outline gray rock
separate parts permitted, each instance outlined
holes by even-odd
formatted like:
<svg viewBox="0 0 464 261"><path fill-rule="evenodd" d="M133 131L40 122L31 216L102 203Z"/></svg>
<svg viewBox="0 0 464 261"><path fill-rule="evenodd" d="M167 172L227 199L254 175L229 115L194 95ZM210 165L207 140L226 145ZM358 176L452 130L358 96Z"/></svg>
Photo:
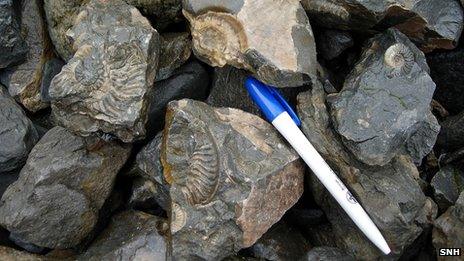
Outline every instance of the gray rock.
<svg viewBox="0 0 464 261"><path fill-rule="evenodd" d="M354 42L349 32L337 30L324 30L316 39L318 49L323 58L327 60L331 60L337 57L345 50L353 46Z"/></svg>
<svg viewBox="0 0 464 261"><path fill-rule="evenodd" d="M316 247L312 249L308 252L304 258L300 259L302 261L304 260L307 261L325 260L330 261L328 260L337 261L352 261L356 260L339 249L334 247L320 246L322 247Z"/></svg>
<svg viewBox="0 0 464 261"><path fill-rule="evenodd" d="M460 113L460 114L446 118L446 120L441 123L441 130L438 136L437 143L440 147L448 151L452 151L464 147L464 111Z"/></svg>
<svg viewBox="0 0 464 261"><path fill-rule="evenodd" d="M23 251L16 250L16 249L4 246L0 246L0 260L11 261L43 261L48 260L48 259L42 256L28 253Z"/></svg>
<svg viewBox="0 0 464 261"><path fill-rule="evenodd" d="M9 186L17 180L19 176L19 171L14 171L12 172L6 173L2 173L0 177L0 199L1 197Z"/></svg>
<svg viewBox="0 0 464 261"><path fill-rule="evenodd" d="M343 138L343 142L359 160L370 165L385 165L403 149L412 156L415 162L420 163L423 157L432 149L439 131L439 124L429 110L435 86L428 73L429 69L424 56L403 34L394 29L389 29L383 34L376 36L370 40L359 61L346 80L342 92L330 96L329 102L331 106L333 119L336 130Z"/></svg>
<svg viewBox="0 0 464 261"><path fill-rule="evenodd" d="M21 34L20 24L19 19L20 16L15 11L19 9L20 1L6 0L0 0L0 51L0 69L5 68L11 65L17 64L25 59L28 51L28 47Z"/></svg>
<svg viewBox="0 0 464 261"><path fill-rule="evenodd" d="M52 102L53 113L59 124L83 136L98 132L107 133L115 136L125 142L131 142L143 138L146 133L145 124L148 118L149 92L153 84L158 62L159 49L159 35L151 26L149 22L136 8L132 7L120 0L111 1L97 0L91 0L82 10L69 34L74 41L74 47L77 51L73 58L63 67L61 72L53 79L49 92Z"/></svg>
<svg viewBox="0 0 464 261"><path fill-rule="evenodd" d="M336 1L316 0L301 0L302 4L307 12L312 21L316 22L323 27L327 27L346 30L355 30L363 32L371 30L383 30L390 27L395 27L407 35L420 46L423 51L430 51L436 48L440 48L451 49L455 47L460 37L463 26L463 13L460 4L455 0L441 1L443 0L405 0L383 1L357 0L340 0Z"/></svg>
<svg viewBox="0 0 464 261"><path fill-rule="evenodd" d="M454 204L458 198L461 191L464 191L464 172L459 167L452 165L446 165L439 170L431 180L430 184L433 189L435 201L437 204L441 212L444 212L446 209Z"/></svg>
<svg viewBox="0 0 464 261"><path fill-rule="evenodd" d="M429 227L436 213L436 206L430 199L426 198L416 180L419 176L418 170L408 156L397 156L389 163L383 166L371 167L360 162L346 150L335 131L331 129L330 117L325 104L325 94L321 83L315 81L311 92L302 93L298 97L298 112L303 123L302 130L321 155L322 155L366 211L383 234L392 250L391 257L399 258L405 249L409 246ZM310 175L311 189L316 202L324 211L332 227L335 240L338 247L356 259L366 259L373 260L383 255L359 230L338 204L314 176Z"/></svg>
<svg viewBox="0 0 464 261"><path fill-rule="evenodd" d="M44 64L42 81L40 86L40 90L41 100L45 102L49 102L51 99L49 95L49 90L52 80L56 75L60 73L62 68L65 64L61 59L57 58L52 58L54 59L49 60Z"/></svg>
<svg viewBox="0 0 464 261"><path fill-rule="evenodd" d="M303 191L303 177L304 167L298 156L280 137L274 128L268 123L254 115L233 108L213 108L202 102L185 99L169 103L161 155L164 177L170 185L171 206L170 211L173 257L180 259L202 258L208 260L218 260L254 244L299 198Z"/></svg>
<svg viewBox="0 0 464 261"><path fill-rule="evenodd" d="M32 148L38 140L39 136L33 124L27 117L22 109L10 96L4 87L0 85L0 167L0 173L4 173L18 168L22 166L26 160L29 153Z"/></svg>
<svg viewBox="0 0 464 261"><path fill-rule="evenodd" d="M193 40L193 48L195 55L212 66L222 67L226 65L230 65L238 68L250 70L262 81L278 87L295 87L303 85L310 81L310 76L315 75L317 63L315 43L312 30L307 17L299 1L295 0L284 1L264 0L259 1L249 0L234 1L184 0L184 14L190 23Z"/></svg>
<svg viewBox="0 0 464 261"><path fill-rule="evenodd" d="M20 238L17 237L14 233L10 233L9 238L14 244L29 252L30 253L40 254L44 252L46 249L47 248L40 247L30 243L26 242L25 242Z"/></svg>
<svg viewBox="0 0 464 261"><path fill-rule="evenodd" d="M129 206L135 209L148 210L156 209L158 206L158 194L160 193L158 185L154 182L150 180L140 177L138 177L133 180L131 195L128 202ZM167 207L167 203L166 205L163 207Z"/></svg>
<svg viewBox="0 0 464 261"><path fill-rule="evenodd" d="M85 261L89 260L157 260L155 261L167 260L167 243L165 238L158 231L159 227L162 233L168 227L163 219L138 211L126 211L114 216L110 224L92 244L86 252L76 259Z"/></svg>
<svg viewBox="0 0 464 261"><path fill-rule="evenodd" d="M166 109L167 104L171 101L184 98L188 98L200 100L204 100L207 96L210 82L210 78L205 68L198 61L192 61L176 70L174 72L169 79L155 83L153 92L150 94L152 102L149 106L149 116L147 129L148 129L147 133L155 133L163 128Z"/></svg>
<svg viewBox="0 0 464 261"><path fill-rule="evenodd" d="M42 70L45 63L53 57L52 49L46 28L46 25L43 20L41 6L39 1L21 1L22 5L21 10L21 27L28 45L28 54L24 63L8 69L0 73L0 80L8 89L11 95L28 110L34 112L49 106L49 104L41 100L40 89L43 75Z"/></svg>
<svg viewBox="0 0 464 261"><path fill-rule="evenodd" d="M462 257L440 257L438 254L439 248L460 247L462 252L462 246L464 246L464 190L460 195L455 205L449 208L445 213L435 220L433 232L432 237L433 244L437 252L437 256L439 261L444 260L462 260Z"/></svg>
<svg viewBox="0 0 464 261"><path fill-rule="evenodd" d="M159 81L164 80L172 76L175 70L184 64L189 58L191 54L191 41L189 33L169 33L161 35L161 42L160 59L157 73L155 81Z"/></svg>
<svg viewBox="0 0 464 261"><path fill-rule="evenodd" d="M275 261L280 260L299 260L311 249L310 245L300 232L296 229L287 225L283 222L279 222L269 229L250 249L250 250L254 257Z"/></svg>
<svg viewBox="0 0 464 261"><path fill-rule="evenodd" d="M111 191L116 175L125 162L129 155L130 149L113 143L107 143L96 138L83 138L73 135L65 129L60 127L55 127L48 132L32 150L26 164L22 169L18 180L9 187L3 195L0 205L0 224L13 233L23 241L43 247L54 248L69 248L76 245L89 234L96 224L99 211Z"/></svg>
<svg viewBox="0 0 464 261"><path fill-rule="evenodd" d="M176 23L181 22L185 19L182 15L182 0L124 0L128 3L140 9L143 14L153 18L154 27L158 30L164 29L170 25Z"/></svg>

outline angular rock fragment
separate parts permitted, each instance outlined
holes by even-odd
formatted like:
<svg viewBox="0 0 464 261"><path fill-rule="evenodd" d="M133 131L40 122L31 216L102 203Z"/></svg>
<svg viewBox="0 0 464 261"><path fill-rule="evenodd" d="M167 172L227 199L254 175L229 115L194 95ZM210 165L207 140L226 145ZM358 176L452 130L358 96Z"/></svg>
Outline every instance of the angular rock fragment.
<svg viewBox="0 0 464 261"><path fill-rule="evenodd" d="M27 117L22 109L10 96L5 88L0 85L0 174L11 171L20 167L24 164L30 151L39 138L37 131L32 122Z"/></svg>
<svg viewBox="0 0 464 261"><path fill-rule="evenodd" d="M310 81L310 76L315 74L317 62L315 44L312 30L307 17L298 0L279 1L269 0L256 1L252 0L233 1L187 0L183 2L184 14L190 22L193 40L193 50L198 57L212 66L222 67L226 65L231 65L238 68L250 70L262 81L278 87L293 87L300 86Z"/></svg>
<svg viewBox="0 0 464 261"><path fill-rule="evenodd" d="M442 0L405 0L383 1L355 0L301 0L302 4L312 21L316 22L322 26L327 27L346 30L356 30L360 31L377 30L381 31L392 26L398 29L419 45L422 50L426 51L430 51L436 48L452 49L456 46L461 34L463 26L463 13L460 4L455 0L444 1Z"/></svg>
<svg viewBox="0 0 464 261"><path fill-rule="evenodd" d="M162 230L167 230L167 224L160 218L138 211L126 211L114 216L110 224L92 244L86 252L76 259L84 261L92 260L167 260L167 243L165 238L158 232L158 228Z"/></svg>
<svg viewBox="0 0 464 261"><path fill-rule="evenodd" d="M462 257L440 257L438 252L441 248L460 247L462 252L462 246L464 246L464 192L461 193L455 205L449 208L445 213L435 220L433 232L432 237L433 244L437 252L437 256L438 260L462 260Z"/></svg>
<svg viewBox="0 0 464 261"><path fill-rule="evenodd" d="M159 188L157 184L150 180L140 177L138 177L133 181L131 195L128 203L132 208L146 210L146 209L150 210L158 208L158 200Z"/></svg>
<svg viewBox="0 0 464 261"><path fill-rule="evenodd" d="M24 251L20 251L13 248L8 247L4 246L0 246L0 260L11 261L43 261L48 260L48 259L42 256L28 253Z"/></svg>
<svg viewBox="0 0 464 261"><path fill-rule="evenodd" d="M356 260L352 257L344 253L340 249L333 247L321 246L323 247L316 247L312 249L307 253L305 257L300 260L303 261L324 260L350 261Z"/></svg>
<svg viewBox="0 0 464 261"><path fill-rule="evenodd" d="M8 89L11 95L24 106L27 110L35 112L50 105L41 100L40 89L43 76L43 68L45 63L53 57L53 52L45 24L43 20L40 1L31 0L29 1L22 1L21 16L21 27L25 34L25 40L28 45L28 53L25 62L12 68L8 68L0 74L0 80Z"/></svg>
<svg viewBox="0 0 464 261"><path fill-rule="evenodd" d="M433 189L435 201L438 205L441 212L444 212L446 209L454 204L458 198L461 191L464 191L464 171L460 170L457 166L451 165L446 165L438 171L432 179L430 184Z"/></svg>
<svg viewBox="0 0 464 261"><path fill-rule="evenodd" d="M436 206L430 199L426 198L415 178L419 176L417 169L408 156L397 156L389 163L383 166L372 167L362 163L346 150L339 137L331 128L330 117L325 104L325 96L321 82L314 81L312 91L303 93L298 96L298 110L302 123L303 131L311 142L361 204L385 237L392 250L391 256L398 258L406 248L412 244L430 225L436 213ZM383 255L359 230L338 204L314 176L310 175L311 188L317 204L322 207L333 229L333 236L338 247L356 259L366 259L373 260Z"/></svg>
<svg viewBox="0 0 464 261"><path fill-rule="evenodd" d="M96 138L83 138L73 135L65 129L60 127L55 127L48 132L32 150L26 164L22 169L18 180L9 187L3 195L0 205L0 224L16 235L22 241L49 248L69 248L76 245L89 234L95 225L99 211L111 191L116 174L125 162L129 155L130 149L113 143L107 143Z"/></svg>
<svg viewBox="0 0 464 261"><path fill-rule="evenodd" d="M429 69L424 56L403 34L394 29L389 29L383 34L377 36L370 40L359 61L346 80L342 92L330 96L329 102L331 106L335 128L343 138L343 142L359 160L370 165L385 165L402 150L413 157L414 162L420 163L422 159L433 147L440 128L437 121L430 111L430 105L435 87L434 83L428 73Z"/></svg>
<svg viewBox="0 0 464 261"><path fill-rule="evenodd" d="M61 73L54 78L50 87L49 94L52 100L53 113L59 124L80 135L87 136L93 133L105 133L113 135L125 142L130 142L143 138L146 132L145 125L148 115L147 111L149 102L148 93L153 84L158 62L159 49L159 35L151 26L148 20L142 16L138 10L119 0L109 2L104 0L91 0L80 13L69 35L74 41L75 55L62 69Z"/></svg>
<svg viewBox="0 0 464 261"><path fill-rule="evenodd" d="M19 7L21 1L5 0L0 0L0 69L5 68L11 65L17 64L25 59L28 51L28 47L21 34L19 14L16 11L21 8Z"/></svg>
<svg viewBox="0 0 464 261"><path fill-rule="evenodd" d="M345 50L353 46L354 42L349 32L337 30L326 30L320 34L316 39L318 49L323 58L327 60L331 60L337 57Z"/></svg>
<svg viewBox="0 0 464 261"><path fill-rule="evenodd" d="M204 103L186 99L169 103L162 147L161 158L165 180L170 184L171 205L170 210L170 229L172 236L173 258L190 259L194 257L210 260L218 260L253 244L296 202L303 192L303 166L297 154L286 145L271 125L254 115L233 108L213 108Z"/></svg>
<svg viewBox="0 0 464 261"><path fill-rule="evenodd" d="M189 58L191 54L191 42L190 38L189 33L169 33L161 35L161 42L160 59L157 73L156 77L156 81L164 80L168 78L172 75L174 71L186 62Z"/></svg>
<svg viewBox="0 0 464 261"><path fill-rule="evenodd" d="M52 80L56 75L60 73L62 68L65 64L61 59L57 58L52 58L54 59L49 60L44 64L42 81L40 86L40 90L41 100L45 102L49 102L51 99L49 96L49 90Z"/></svg>
<svg viewBox="0 0 464 261"><path fill-rule="evenodd" d="M438 136L437 143L440 147L447 151L452 151L460 148L464 146L464 111L460 113L460 114L446 118L446 120L441 123L441 130Z"/></svg>

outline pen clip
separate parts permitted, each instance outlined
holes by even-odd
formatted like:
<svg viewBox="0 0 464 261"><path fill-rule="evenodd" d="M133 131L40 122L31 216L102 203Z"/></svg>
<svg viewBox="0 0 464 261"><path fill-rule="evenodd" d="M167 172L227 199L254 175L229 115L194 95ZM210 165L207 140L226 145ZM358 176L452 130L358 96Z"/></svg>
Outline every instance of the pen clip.
<svg viewBox="0 0 464 261"><path fill-rule="evenodd" d="M292 119L297 126L301 126L301 122L297 115L285 99L277 89L273 87L267 85L259 81L253 77L250 76L245 79L245 86L254 102L258 105L268 120L272 122L275 118L285 111L289 114Z"/></svg>

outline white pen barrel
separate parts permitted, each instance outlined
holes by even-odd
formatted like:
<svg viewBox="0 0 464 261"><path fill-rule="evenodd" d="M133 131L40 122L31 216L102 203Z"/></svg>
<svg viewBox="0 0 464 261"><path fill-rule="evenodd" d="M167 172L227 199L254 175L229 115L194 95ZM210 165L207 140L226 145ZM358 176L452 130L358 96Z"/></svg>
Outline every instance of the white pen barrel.
<svg viewBox="0 0 464 261"><path fill-rule="evenodd" d="M290 117L286 111L272 121L272 123L302 158L321 182L346 212L362 232L380 249L386 254L390 253L390 248L376 226L362 207L351 194L347 188L332 170Z"/></svg>

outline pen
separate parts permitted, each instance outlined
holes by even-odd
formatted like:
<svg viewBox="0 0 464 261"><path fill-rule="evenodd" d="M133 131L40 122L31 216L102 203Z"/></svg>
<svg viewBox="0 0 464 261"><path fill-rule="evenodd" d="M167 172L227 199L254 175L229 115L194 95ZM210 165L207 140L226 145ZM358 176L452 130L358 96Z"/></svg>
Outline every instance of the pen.
<svg viewBox="0 0 464 261"><path fill-rule="evenodd" d="M389 254L391 251L386 241L376 226L362 207L357 201L347 188L312 145L299 128L301 121L293 110L277 90L268 86L252 77L248 77L244 83L252 99L260 108L264 115L290 144L301 157L325 187L340 205L361 231L385 254Z"/></svg>

